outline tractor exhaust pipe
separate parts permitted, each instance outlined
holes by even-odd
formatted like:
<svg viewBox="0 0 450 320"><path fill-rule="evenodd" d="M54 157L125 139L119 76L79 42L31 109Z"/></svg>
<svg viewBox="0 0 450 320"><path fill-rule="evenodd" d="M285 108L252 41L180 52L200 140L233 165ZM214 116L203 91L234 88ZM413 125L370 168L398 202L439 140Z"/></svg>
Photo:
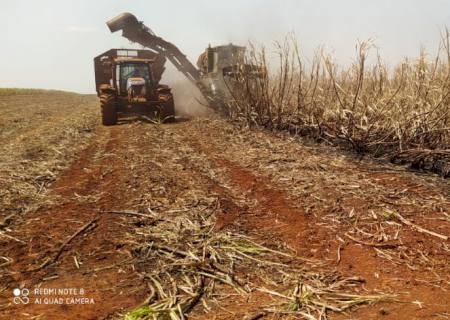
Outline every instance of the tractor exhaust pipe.
<svg viewBox="0 0 450 320"><path fill-rule="evenodd" d="M139 25L139 21L137 19L133 14L126 12L123 13L110 20L106 23L111 32L113 33L120 30L127 29L127 28Z"/></svg>

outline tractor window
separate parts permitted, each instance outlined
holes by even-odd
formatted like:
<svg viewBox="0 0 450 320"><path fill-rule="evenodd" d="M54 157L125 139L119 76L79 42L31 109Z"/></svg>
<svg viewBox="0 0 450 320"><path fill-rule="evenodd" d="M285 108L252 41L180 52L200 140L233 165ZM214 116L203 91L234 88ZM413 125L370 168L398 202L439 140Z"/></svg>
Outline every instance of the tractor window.
<svg viewBox="0 0 450 320"><path fill-rule="evenodd" d="M120 67L116 67L116 76L115 74L116 78L115 78L116 80L116 86L117 88L121 88L120 77Z"/></svg>
<svg viewBox="0 0 450 320"><path fill-rule="evenodd" d="M146 80L147 84L149 84L151 77L150 79L149 67L147 64L139 63L125 63L120 65L120 79L121 83L120 84L121 90L126 90L126 86L127 82L128 79L134 77L144 78Z"/></svg>

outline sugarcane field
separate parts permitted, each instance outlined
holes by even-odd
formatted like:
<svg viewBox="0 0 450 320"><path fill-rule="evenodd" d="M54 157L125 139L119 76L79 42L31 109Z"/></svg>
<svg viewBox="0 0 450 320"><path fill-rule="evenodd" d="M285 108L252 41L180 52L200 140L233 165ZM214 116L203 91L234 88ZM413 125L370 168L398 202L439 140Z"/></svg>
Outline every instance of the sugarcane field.
<svg viewBox="0 0 450 320"><path fill-rule="evenodd" d="M191 1L35 1L1 2L0 26L3 31L0 70L0 319L209 320L367 320L450 319L450 28L450 3L441 0L423 1L307 0Z"/></svg>

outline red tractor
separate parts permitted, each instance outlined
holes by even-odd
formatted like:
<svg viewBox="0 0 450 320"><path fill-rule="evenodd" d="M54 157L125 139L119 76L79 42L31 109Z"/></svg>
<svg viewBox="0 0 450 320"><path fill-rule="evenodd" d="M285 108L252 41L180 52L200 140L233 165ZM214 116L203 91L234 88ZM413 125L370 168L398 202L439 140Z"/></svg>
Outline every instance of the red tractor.
<svg viewBox="0 0 450 320"><path fill-rule="evenodd" d="M117 123L119 116L133 114L141 114L155 117L161 122L175 120L174 100L170 88L166 85L159 84L163 72L166 59L162 54L147 50L125 49L111 49L98 56L94 59L96 90L100 99L101 107L102 121L103 125L113 125Z"/></svg>

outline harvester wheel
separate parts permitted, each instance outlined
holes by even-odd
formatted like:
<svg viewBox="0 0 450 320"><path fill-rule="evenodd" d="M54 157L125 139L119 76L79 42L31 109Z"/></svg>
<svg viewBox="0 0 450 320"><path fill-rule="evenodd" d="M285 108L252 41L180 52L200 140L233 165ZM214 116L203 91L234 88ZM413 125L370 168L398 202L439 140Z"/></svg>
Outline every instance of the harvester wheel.
<svg viewBox="0 0 450 320"><path fill-rule="evenodd" d="M161 119L165 122L174 122L175 120L175 112L174 101L173 97L169 97L171 98L169 99L163 103L162 102Z"/></svg>
<svg viewBox="0 0 450 320"><path fill-rule="evenodd" d="M106 126L113 125L117 123L117 113L115 99L114 95L102 94L100 97L101 108L102 116L102 124Z"/></svg>

